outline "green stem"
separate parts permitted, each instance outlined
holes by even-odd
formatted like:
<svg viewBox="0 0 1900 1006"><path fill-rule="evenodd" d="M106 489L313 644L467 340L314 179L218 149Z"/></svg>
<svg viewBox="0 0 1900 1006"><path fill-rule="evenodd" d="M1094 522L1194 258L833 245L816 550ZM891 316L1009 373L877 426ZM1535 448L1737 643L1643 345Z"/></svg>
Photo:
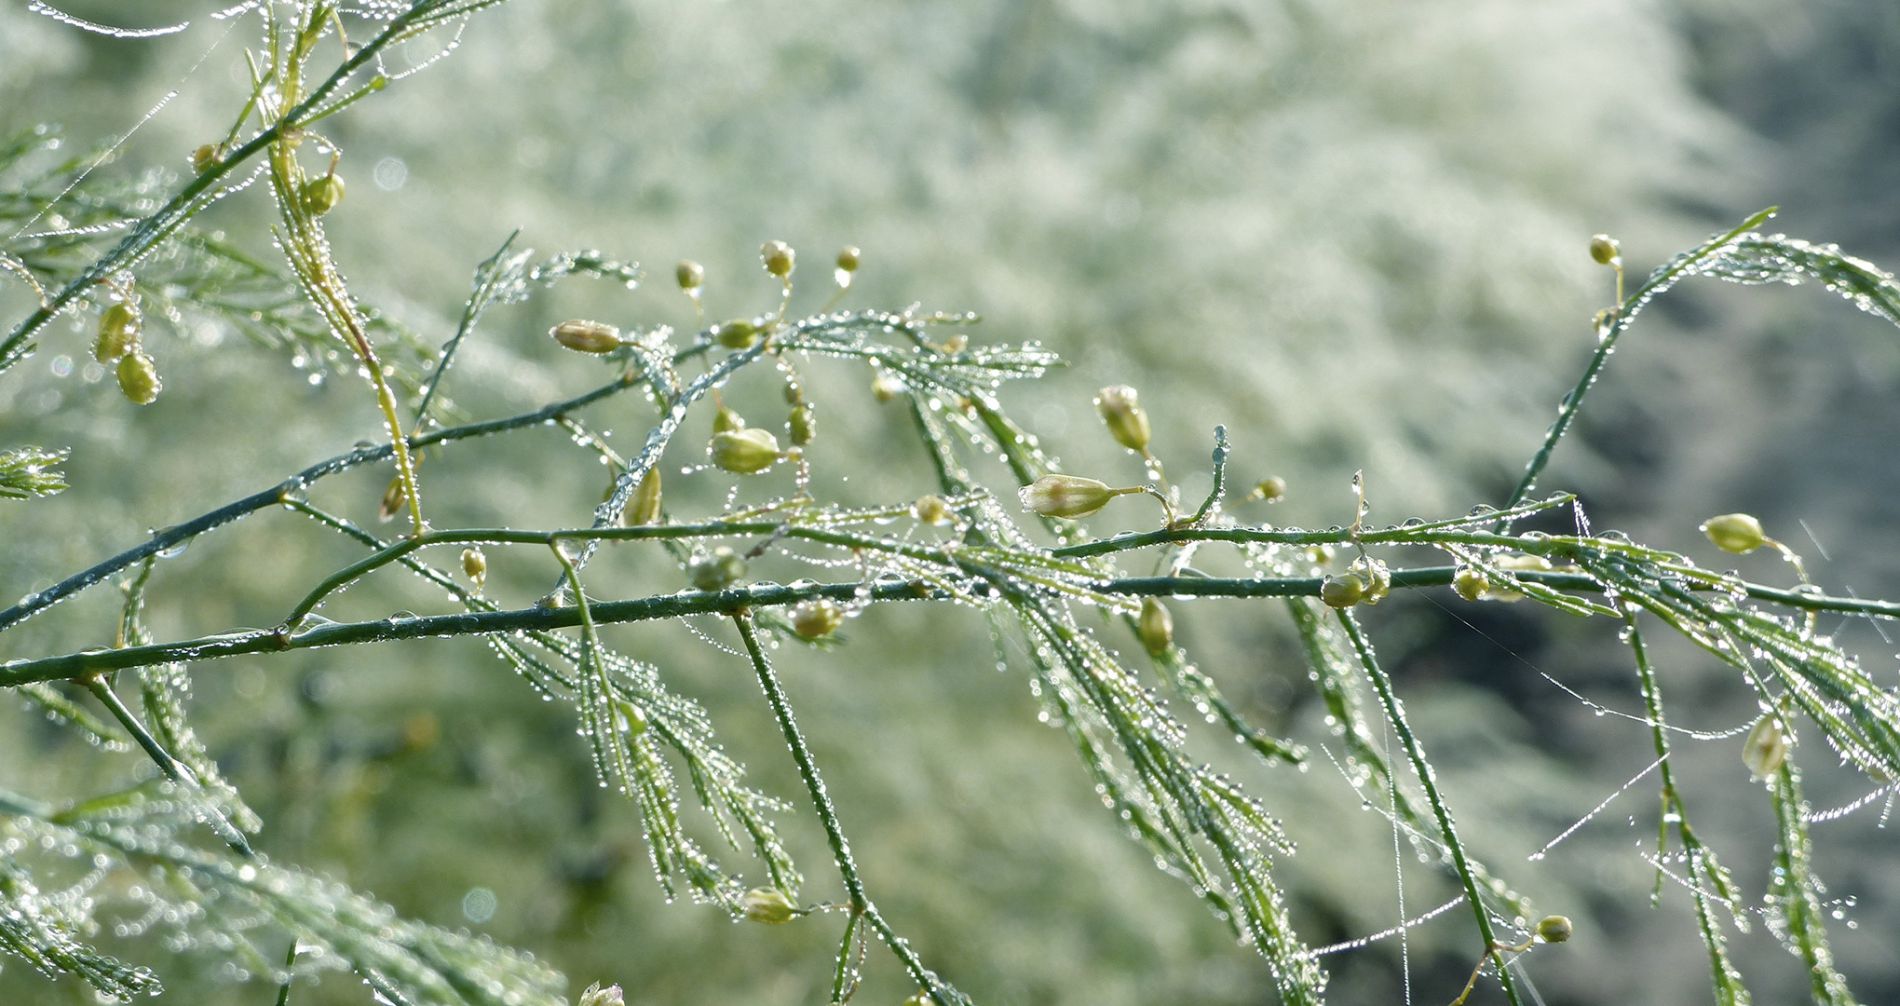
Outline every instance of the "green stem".
<svg viewBox="0 0 1900 1006"><path fill-rule="evenodd" d="M205 821L227 845L246 858L255 858L255 853L247 839L209 800L195 775L167 751L119 698L104 677L98 674L87 674L78 678L134 739L166 777L189 794L189 798L196 802Z"/></svg>
<svg viewBox="0 0 1900 1006"><path fill-rule="evenodd" d="M913 978L940 1006L957 1006L957 999L942 991L939 979L923 965L906 941L900 938L871 903L813 756L800 731L784 691L758 639L750 615L738 611L732 616L757 676L824 829L849 900L849 910L864 917Z"/></svg>
<svg viewBox="0 0 1900 1006"><path fill-rule="evenodd" d="M1389 678L1378 663L1370 646L1350 612L1342 610L1338 614L1339 620L1367 676L1373 684L1387 717L1406 752L1415 774L1424 789L1443 840L1452 857L1453 864L1475 918L1487 957L1499 944L1475 877L1447 806L1437 786L1435 773L1425 756L1421 742L1411 729ZM1515 1006L1522 1006L1515 982L1503 961L1499 960L1496 970L1507 999Z"/></svg>
<svg viewBox="0 0 1900 1006"><path fill-rule="evenodd" d="M1549 428L1542 443L1528 464L1506 505L1508 511L1526 498L1579 411L1585 397L1609 359L1621 334L1626 331L1644 305L1657 294L1678 282L1696 265L1743 234L1759 226L1777 211L1771 207L1748 218L1732 230L1705 243L1649 277L1643 285L1619 304L1616 316L1602 336L1585 369L1574 386L1562 401L1557 418ZM1511 521L1507 515L1499 515L1493 530L1503 530Z"/></svg>
<svg viewBox="0 0 1900 1006"><path fill-rule="evenodd" d="M169 643L81 652L0 663L0 688L78 677L86 673L173 662L432 636L482 635L572 627L582 623L572 607L539 607L320 624L294 632L288 627L234 632ZM736 608L786 605L813 598L860 600L868 587L870 600L930 600L940 596L934 591L919 589L919 582L738 586L718 592L689 592L591 604L591 611L598 625L728 611ZM1163 576L1114 579L1088 585L1094 593L1126 596L1283 597L1318 597L1322 578L1216 578ZM1750 587L1750 596L1813 610L1900 617L1900 605ZM1427 567L1392 572L1393 589L1441 586L1451 583L1455 567ZM1597 590L1598 582L1583 574L1522 571L1518 578L1554 586ZM598 540L664 536L657 527L567 531L569 536ZM698 533L788 533L783 525L710 525L691 529ZM472 537L463 532L440 532L446 541L494 541L502 537ZM545 545L547 532L524 532L519 539ZM414 548L400 542L385 549L405 555ZM825 533L815 529L799 529L812 537ZM959 564L962 573L979 567Z"/></svg>

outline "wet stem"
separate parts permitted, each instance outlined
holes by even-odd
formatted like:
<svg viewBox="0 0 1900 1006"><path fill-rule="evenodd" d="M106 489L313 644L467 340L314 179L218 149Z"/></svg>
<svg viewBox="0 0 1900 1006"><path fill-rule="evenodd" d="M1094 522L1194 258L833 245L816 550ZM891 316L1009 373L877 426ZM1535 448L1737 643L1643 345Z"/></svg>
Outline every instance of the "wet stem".
<svg viewBox="0 0 1900 1006"><path fill-rule="evenodd" d="M283 129L271 145L269 158L271 182L286 232L282 235L285 254L317 311L354 352L374 388L378 404L391 437L400 483L415 535L424 534L426 527L420 505L414 462L406 442L396 400L362 322L332 258L320 223L300 198L303 173L295 152L304 135L299 129ZM325 20L332 15L330 7L320 4L313 8L308 22L294 33L287 54L272 53L273 74L281 93L277 108L295 106L302 94L303 69L316 43L322 38Z"/></svg>
<svg viewBox="0 0 1900 1006"><path fill-rule="evenodd" d="M800 731L786 695L771 664L761 646L750 613L741 611L731 614L755 672L820 819L849 899L847 909L858 919L869 925L898 959L918 985L938 1006L958 1006L958 1001L923 964L905 940L901 939L870 901L833 806L811 752Z"/></svg>

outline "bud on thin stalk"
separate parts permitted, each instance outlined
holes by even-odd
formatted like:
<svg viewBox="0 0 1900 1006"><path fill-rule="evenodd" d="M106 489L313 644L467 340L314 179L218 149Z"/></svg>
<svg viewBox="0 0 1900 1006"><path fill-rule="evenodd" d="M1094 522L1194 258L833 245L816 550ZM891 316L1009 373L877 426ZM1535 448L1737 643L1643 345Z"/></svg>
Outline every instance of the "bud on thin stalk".
<svg viewBox="0 0 1900 1006"><path fill-rule="evenodd" d="M626 514L626 523L631 526L640 526L658 524L661 516L662 484L659 468L657 464L647 471L636 488Z"/></svg>
<svg viewBox="0 0 1900 1006"><path fill-rule="evenodd" d="M813 640L828 636L841 626L844 619L844 611L837 603L828 599L816 599L798 604L791 613L791 621L794 633L802 639Z"/></svg>
<svg viewBox="0 0 1900 1006"><path fill-rule="evenodd" d="M713 463L723 470L737 474L757 474L770 469L781 459L782 453L773 434L766 430L755 428L718 432L712 439L710 450Z"/></svg>
<svg viewBox="0 0 1900 1006"><path fill-rule="evenodd" d="M154 401L162 388L162 382L157 374L152 358L139 349L134 348L120 360L117 369L117 379L122 392L127 399L137 405L149 405Z"/></svg>
<svg viewBox="0 0 1900 1006"><path fill-rule="evenodd" d="M1137 391L1132 387L1120 385L1101 388L1095 400L1098 411L1114 439L1124 447L1137 452L1146 452L1151 438L1148 416L1139 404Z"/></svg>
<svg viewBox="0 0 1900 1006"><path fill-rule="evenodd" d="M1171 613L1157 598L1144 598L1137 622L1137 634L1147 652L1153 657L1159 658L1171 650L1173 642L1173 623Z"/></svg>
<svg viewBox="0 0 1900 1006"><path fill-rule="evenodd" d="M1054 474L1044 476L1018 491L1024 508L1045 517L1075 519L1095 513L1115 497L1145 491L1142 487L1113 488L1097 480L1074 476Z"/></svg>
<svg viewBox="0 0 1900 1006"><path fill-rule="evenodd" d="M550 328L549 335L562 346L574 351L595 354L607 353L619 348L622 343L618 330L614 326L599 322L580 319L573 319Z"/></svg>
<svg viewBox="0 0 1900 1006"><path fill-rule="evenodd" d="M474 585L478 592L483 588L488 567L484 554L479 547L471 547L463 550L461 556L462 565L466 576Z"/></svg>
<svg viewBox="0 0 1900 1006"><path fill-rule="evenodd" d="M1710 518L1701 525L1700 529L1711 542L1722 550L1736 554L1746 554L1754 551L1770 541L1758 519L1746 513L1729 513Z"/></svg>
<svg viewBox="0 0 1900 1006"><path fill-rule="evenodd" d="M743 916L749 921L770 924L781 924L791 921L797 914L796 907L783 892L770 888L756 888L746 892L742 897L740 906Z"/></svg>

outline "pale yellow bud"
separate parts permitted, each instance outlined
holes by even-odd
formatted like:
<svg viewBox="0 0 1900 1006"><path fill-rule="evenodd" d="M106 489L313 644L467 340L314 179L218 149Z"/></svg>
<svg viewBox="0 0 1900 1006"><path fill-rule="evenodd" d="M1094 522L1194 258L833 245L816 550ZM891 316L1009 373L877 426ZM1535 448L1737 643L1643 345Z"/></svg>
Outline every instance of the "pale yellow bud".
<svg viewBox="0 0 1900 1006"><path fill-rule="evenodd" d="M471 547L463 550L461 556L462 565L466 576L474 585L478 591L484 586L487 569L487 564L484 553L477 547Z"/></svg>
<svg viewBox="0 0 1900 1006"><path fill-rule="evenodd" d="M162 382L157 374L153 360L141 350L134 349L120 360L117 369L117 379L122 392L129 401L140 406L151 404L157 397L162 387Z"/></svg>
<svg viewBox="0 0 1900 1006"><path fill-rule="evenodd" d="M345 193L345 187L341 177L331 173L306 182L301 192L301 200L304 210L312 216L320 216L326 214L342 201Z"/></svg>
<svg viewBox="0 0 1900 1006"><path fill-rule="evenodd" d="M1722 550L1737 554L1746 554L1763 546L1768 540L1763 528L1758 519L1745 513L1730 513L1716 516L1704 522L1699 528L1710 541Z"/></svg>
<svg viewBox="0 0 1900 1006"><path fill-rule="evenodd" d="M1776 715L1768 714L1758 719L1745 738L1742 751L1742 760L1753 776L1759 779L1767 778L1777 773L1786 759L1789 748L1788 740Z"/></svg>
<svg viewBox="0 0 1900 1006"><path fill-rule="evenodd" d="M761 248L761 258L766 271L770 274L781 279L788 279L794 270L795 260L794 250L785 241L773 240L764 243Z"/></svg>
<svg viewBox="0 0 1900 1006"><path fill-rule="evenodd" d="M794 633L804 640L812 640L831 635L844 621L844 611L838 604L828 599L816 599L798 604L791 613L791 621Z"/></svg>
<svg viewBox="0 0 1900 1006"><path fill-rule="evenodd" d="M1150 441L1150 427L1147 415L1138 403L1138 394L1134 388L1125 385L1105 387L1099 391L1095 401L1098 411L1115 440L1126 448L1139 452L1146 449Z"/></svg>
<svg viewBox="0 0 1900 1006"><path fill-rule="evenodd" d="M783 892L770 888L756 888L746 892L741 898L741 912L748 921L770 924L779 924L788 922L796 916L796 907Z"/></svg>
<svg viewBox="0 0 1900 1006"><path fill-rule="evenodd" d="M714 464L721 469L738 474L754 474L767 471L783 457L775 437L767 430L755 428L718 432L712 439L711 456Z"/></svg>
<svg viewBox="0 0 1900 1006"><path fill-rule="evenodd" d="M920 522L933 525L941 524L949 519L950 513L948 505L941 497L934 495L926 495L915 501L911 508L912 515Z"/></svg>
<svg viewBox="0 0 1900 1006"><path fill-rule="evenodd" d="M126 302L117 302L109 306L101 315L94 351L95 358L101 363L115 363L137 347L140 338L141 316L136 307Z"/></svg>
<svg viewBox="0 0 1900 1006"><path fill-rule="evenodd" d="M1595 262L1602 265L1613 265L1620 259L1620 247L1617 241L1605 234L1597 234L1592 237L1589 247L1590 255Z"/></svg>
<svg viewBox="0 0 1900 1006"><path fill-rule="evenodd" d="M622 345L618 331L614 326L594 321L576 319L564 322L550 329L549 335L562 346L574 351L595 354L609 353Z"/></svg>
<svg viewBox="0 0 1900 1006"><path fill-rule="evenodd" d="M1018 490L1023 507L1042 516L1072 519L1083 517L1098 511L1116 496L1139 491L1139 488L1115 489L1097 480L1074 476L1056 474L1044 476Z"/></svg>
<svg viewBox="0 0 1900 1006"><path fill-rule="evenodd" d="M1452 585L1455 592L1462 598L1468 601L1476 601L1483 597L1490 583L1483 571L1473 566L1465 565L1459 567L1454 575Z"/></svg>
<svg viewBox="0 0 1900 1006"><path fill-rule="evenodd" d="M658 464L647 471L636 488L625 515L626 523L630 526L640 526L658 523L661 515L662 485Z"/></svg>
<svg viewBox="0 0 1900 1006"><path fill-rule="evenodd" d="M1541 919L1536 926L1536 936L1544 942L1552 944L1567 942L1574 932L1571 920L1562 915L1552 915Z"/></svg>
<svg viewBox="0 0 1900 1006"><path fill-rule="evenodd" d="M1320 596L1324 604L1337 609L1345 609L1353 606L1365 599L1368 587L1366 579L1359 574L1348 573L1336 576L1327 576L1322 582Z"/></svg>
<svg viewBox="0 0 1900 1006"><path fill-rule="evenodd" d="M1169 652L1173 644L1173 623L1171 613L1157 598L1144 598L1137 621L1137 634L1147 652L1154 657L1160 657Z"/></svg>
<svg viewBox="0 0 1900 1006"><path fill-rule="evenodd" d="M692 291L703 285L705 273L702 265L694 261L688 260L683 260L676 266L676 280L681 290Z"/></svg>

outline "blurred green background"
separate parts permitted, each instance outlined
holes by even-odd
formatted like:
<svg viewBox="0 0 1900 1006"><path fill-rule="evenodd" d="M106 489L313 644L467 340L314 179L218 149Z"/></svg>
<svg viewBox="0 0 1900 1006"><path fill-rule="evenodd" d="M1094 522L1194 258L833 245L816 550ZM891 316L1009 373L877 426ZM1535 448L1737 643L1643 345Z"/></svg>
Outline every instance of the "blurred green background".
<svg viewBox="0 0 1900 1006"><path fill-rule="evenodd" d="M1634 275L1769 203L1781 229L1893 265L1900 115L1900 12L1879 2L1209 3L549 4L520 0L474 20L454 55L333 121L350 197L328 225L356 294L438 343L450 333L473 268L512 232L543 254L588 247L649 264L641 292L579 282L491 315L446 389L469 416L505 415L590 386L605 375L547 349L546 325L570 316L692 326L669 275L681 256L705 262L714 317L761 311L777 296L755 261L760 240L783 237L801 250L799 308L816 309L837 246L865 249L849 305L979 311L978 339L1045 342L1072 365L1004 400L1074 472L1135 477L1088 404L1101 384L1136 383L1155 419L1158 452L1196 498L1216 422L1231 430L1236 479L1285 476L1288 502L1235 508L1241 519L1325 526L1350 519L1349 475L1365 470L1377 520L1440 516L1503 498L1593 345L1590 320L1613 286L1584 250L1593 231L1616 234ZM548 958L575 986L617 980L638 1003L820 1002L834 926L731 926L714 910L661 904L630 807L599 794L567 708L541 702L476 642L453 640L203 665L194 675L199 730L267 822L262 849L377 894L411 916L482 931ZM985 1004L1269 1003L1266 969L1111 824L1061 735L1040 726L1020 669L998 674L981 622L960 612L894 606L855 621L843 650L780 655L878 901L933 965ZM1892 436L1900 411L1900 351L1881 324L1818 292L1689 287L1637 325L1543 484L1581 492L1593 525L1692 550L1698 521L1729 509L1756 512L1833 588L1900 595ZM1371 619L1474 846L1580 935L1528 964L1546 1003L1704 1002L1707 970L1682 890L1649 907L1655 781L1645 778L1543 861L1525 859L1651 761L1645 728L1578 703L1543 674L1619 711L1641 708L1612 630L1537 611L1406 598ZM14 597L380 432L367 394L209 326L155 327L164 396L134 411L86 358L89 319L49 329L38 356L0 379L0 442L73 447L70 493L0 509L0 597ZM255 19L215 21L199 2L67 5L113 24L194 18L190 31L145 41L92 36L12 5L0 10L0 133L58 121L72 150L102 149L177 91L99 170L129 181L221 136L237 106ZM1391 837L1321 754L1307 773L1232 762L1305 849L1280 867L1303 937L1318 945L1383 930L1399 917ZM288 514L261 514L162 563L150 607L160 639L270 623L355 547ZM584 523L606 482L597 461L549 429L431 456L423 481L436 526ZM1817 829L1819 871L1857 929L1836 928L1836 952L1866 1002L1900 1001L1899 882L1878 807ZM1179 605L1180 638L1252 715L1316 746L1327 736L1284 626L1247 605ZM675 623L613 630L610 638L711 707L728 743L771 793L800 792L746 667ZM873 402L861 372L818 365L813 385L839 499L908 500L930 486L906 418ZM1773 819L1729 740L1682 745L1694 820L1752 892L1763 886ZM54 799L140 771L8 708L0 735L0 785ZM1690 650L1662 650L1665 691L1686 727L1728 729L1754 715L1747 692ZM1451 912L1410 935L1411 990L1424 1002L1450 999L1473 961L1465 916ZM107 641L113 600L102 590L6 634L0 657L63 652ZM262 1003L268 989L219 983L219 958L103 940L159 967L178 1002ZM1393 940L1329 958L1335 1002L1399 1002L1400 950ZM1801 969L1757 927L1736 949L1761 1003L1802 997ZM357 588L326 610L337 618L442 609L442 599L393 580ZM495 596L526 603L551 580L544 558L490 555ZM318 501L370 521L387 469L325 482ZM209 217L264 255L262 190L230 199ZM0 1002L87 1002L2 961ZM658 552L613 551L628 589L673 590ZM630 399L590 415L630 451L650 418ZM1436 906L1451 889L1407 856L1406 908ZM1888 681L1893 646L1855 624L1839 632ZM877 954L862 1002L896 1002L910 990ZM1811 752L1817 806L1859 796ZM824 876L823 838L802 814L796 834L809 877ZM362 986L337 977L294 1002L364 1002ZM780 408L764 379L732 390L741 410ZM708 512L721 497L684 484L675 512ZM29 302L11 281L0 287L9 328Z"/></svg>

